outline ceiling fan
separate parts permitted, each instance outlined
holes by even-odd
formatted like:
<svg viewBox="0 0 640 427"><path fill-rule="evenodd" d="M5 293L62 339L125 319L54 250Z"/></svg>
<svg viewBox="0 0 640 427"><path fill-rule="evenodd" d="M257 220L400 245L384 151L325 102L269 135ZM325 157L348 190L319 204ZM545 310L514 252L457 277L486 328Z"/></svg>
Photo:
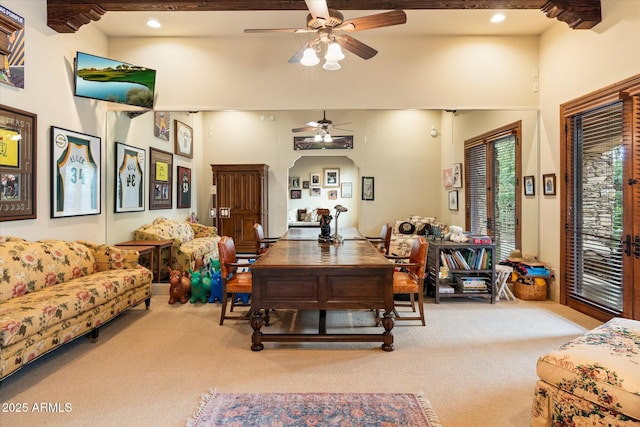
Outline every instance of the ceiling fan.
<svg viewBox="0 0 640 427"><path fill-rule="evenodd" d="M333 124L333 121L326 118L326 109L323 113L323 118L317 121L311 121L306 123L304 127L294 128L291 131L295 133L300 132L308 132L315 131L316 133L315 137L310 137L308 142L334 142L345 137L331 137L331 129L341 130L349 132L354 132L351 130L342 128L339 126L350 124L349 122L338 124Z"/></svg>
<svg viewBox="0 0 640 427"><path fill-rule="evenodd" d="M397 10L345 20L343 14L337 10L328 8L326 0L304 0L310 13L307 17L306 28L252 29L245 29L244 33L261 33L274 32L297 33L316 33L316 37L306 43L289 59L289 63L300 63L307 66L312 66L319 63L318 53L324 49L326 53L323 68L329 70L337 70L341 68L338 61L344 58L341 47L366 60L376 55L379 51L342 32L352 32L402 24L406 23L406 13L402 10Z"/></svg>

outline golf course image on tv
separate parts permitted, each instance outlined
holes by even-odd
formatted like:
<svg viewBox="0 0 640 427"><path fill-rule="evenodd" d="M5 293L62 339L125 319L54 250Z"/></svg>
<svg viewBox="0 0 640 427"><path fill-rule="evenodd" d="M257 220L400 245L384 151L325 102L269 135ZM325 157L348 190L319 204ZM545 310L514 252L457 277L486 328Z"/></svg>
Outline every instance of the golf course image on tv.
<svg viewBox="0 0 640 427"><path fill-rule="evenodd" d="M77 52L75 63L75 96L112 102L153 109L155 86L156 70L81 52Z"/></svg>

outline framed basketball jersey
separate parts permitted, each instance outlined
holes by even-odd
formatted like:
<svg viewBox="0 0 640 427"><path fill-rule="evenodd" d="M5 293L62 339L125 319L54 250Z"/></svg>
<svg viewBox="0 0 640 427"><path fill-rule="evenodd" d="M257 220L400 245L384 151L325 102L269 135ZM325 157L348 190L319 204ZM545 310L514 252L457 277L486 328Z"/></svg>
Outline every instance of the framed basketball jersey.
<svg viewBox="0 0 640 427"><path fill-rule="evenodd" d="M146 151L143 149L116 142L115 183L115 213L124 212L145 211L145 165Z"/></svg>
<svg viewBox="0 0 640 427"><path fill-rule="evenodd" d="M84 215L101 214L101 138L52 126L51 131L51 162L51 183L52 187L51 208L51 218Z"/></svg>

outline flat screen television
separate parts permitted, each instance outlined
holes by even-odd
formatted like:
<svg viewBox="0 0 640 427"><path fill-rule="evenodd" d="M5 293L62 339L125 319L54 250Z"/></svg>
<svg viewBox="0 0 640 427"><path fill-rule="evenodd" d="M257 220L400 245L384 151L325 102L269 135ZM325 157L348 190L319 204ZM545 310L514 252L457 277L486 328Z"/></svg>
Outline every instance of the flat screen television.
<svg viewBox="0 0 640 427"><path fill-rule="evenodd" d="M148 68L81 52L77 52L75 60L75 96L88 98L152 109L154 102L156 71Z"/></svg>

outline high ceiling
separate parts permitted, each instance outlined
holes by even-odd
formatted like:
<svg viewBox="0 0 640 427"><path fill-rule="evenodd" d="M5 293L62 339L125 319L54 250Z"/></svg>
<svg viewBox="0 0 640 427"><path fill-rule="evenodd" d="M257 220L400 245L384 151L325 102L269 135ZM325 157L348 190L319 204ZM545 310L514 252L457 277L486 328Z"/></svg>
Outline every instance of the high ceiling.
<svg viewBox="0 0 640 427"><path fill-rule="evenodd" d="M239 1L188 0L160 1L133 0L88 1L83 0L48 0L48 25L59 32L75 32L83 25L92 23L110 37L155 36L217 36L240 35L243 28L296 28L305 26L306 6L304 0L281 0L277 1L251 0ZM601 20L600 0L426 0L416 1L328 0L328 6L342 11L347 19L378 13L382 10L401 9L407 11L407 24L373 30L385 34L475 35L537 35L560 20L573 29L590 29ZM488 22L491 15L498 10L507 15L506 21L498 25L493 25ZM159 31L147 27L145 22L152 17L160 21L163 26Z"/></svg>

